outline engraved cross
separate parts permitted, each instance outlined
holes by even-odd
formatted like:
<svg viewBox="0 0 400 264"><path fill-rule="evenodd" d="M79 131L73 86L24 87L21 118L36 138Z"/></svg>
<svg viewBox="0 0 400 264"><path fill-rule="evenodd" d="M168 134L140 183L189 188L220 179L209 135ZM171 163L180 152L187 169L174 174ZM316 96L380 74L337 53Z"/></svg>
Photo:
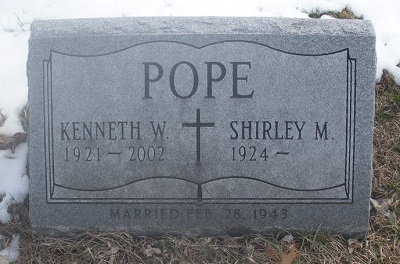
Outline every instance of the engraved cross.
<svg viewBox="0 0 400 264"><path fill-rule="evenodd" d="M197 162L200 162L200 131L201 127L214 127L214 124L216 123L201 123L200 118L200 110L198 107L196 110L196 122L194 123L182 123L182 126L185 127L196 127L196 148Z"/></svg>

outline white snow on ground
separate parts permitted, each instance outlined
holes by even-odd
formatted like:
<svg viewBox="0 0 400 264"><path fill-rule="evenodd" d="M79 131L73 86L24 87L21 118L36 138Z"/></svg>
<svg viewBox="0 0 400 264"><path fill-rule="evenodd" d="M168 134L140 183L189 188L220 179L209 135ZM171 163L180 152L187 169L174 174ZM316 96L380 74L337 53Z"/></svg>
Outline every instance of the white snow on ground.
<svg viewBox="0 0 400 264"><path fill-rule="evenodd" d="M14 203L18 203L23 202L28 192L29 180L26 174L25 169L27 161L27 148L28 150L27 142L19 145L16 149L13 155L10 150L2 151L0 153L0 175L0 194L5 195L5 196L0 203L0 222L5 223L10 220L10 216L7 212L8 206Z"/></svg>
<svg viewBox="0 0 400 264"><path fill-rule="evenodd" d="M398 0L267 0L122 0L118 1L106 0L44 0L40 1L22 0L0 0L0 112L7 118L0 128L0 134L10 135L23 130L18 118L19 112L27 102L27 93L26 64L28 49L29 28L33 19L56 19L94 17L149 16L243 16L286 17L307 18L309 12L339 11L346 7L352 10L355 14L373 22L377 37L377 52L378 60L376 78L379 79L383 69L388 69L395 77L396 82L400 85L400 67L396 66L400 63L400 5ZM25 171L27 151L27 143L19 145L14 155L10 150L0 150L0 197L5 196L0 203L0 224L9 222L10 216L7 212L9 204L23 201L28 192L29 181ZM8 254L9 259L18 259L18 237L16 236L8 249L0 250L0 255Z"/></svg>
<svg viewBox="0 0 400 264"><path fill-rule="evenodd" d="M11 242L8 247L4 248L5 249L0 250L0 263L2 263L1 260L4 259L9 262L4 262L6 263L10 262L14 262L18 260L19 254L19 242L20 236L18 235L13 235L12 241Z"/></svg>

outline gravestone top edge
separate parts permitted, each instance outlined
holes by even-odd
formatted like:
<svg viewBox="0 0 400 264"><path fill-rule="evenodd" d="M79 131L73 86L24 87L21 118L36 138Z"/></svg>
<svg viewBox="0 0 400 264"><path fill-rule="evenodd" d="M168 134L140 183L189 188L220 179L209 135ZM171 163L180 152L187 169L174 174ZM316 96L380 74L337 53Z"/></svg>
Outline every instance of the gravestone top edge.
<svg viewBox="0 0 400 264"><path fill-rule="evenodd" d="M135 35L180 34L258 34L285 35L326 35L349 36L376 36L371 22L366 20L328 19L327 20L315 19L281 18L251 17L122 17L120 18L95 18L73 19L49 20L36 20L32 23L31 30L31 39L42 38L72 37L83 36L100 36L104 35L111 36Z"/></svg>

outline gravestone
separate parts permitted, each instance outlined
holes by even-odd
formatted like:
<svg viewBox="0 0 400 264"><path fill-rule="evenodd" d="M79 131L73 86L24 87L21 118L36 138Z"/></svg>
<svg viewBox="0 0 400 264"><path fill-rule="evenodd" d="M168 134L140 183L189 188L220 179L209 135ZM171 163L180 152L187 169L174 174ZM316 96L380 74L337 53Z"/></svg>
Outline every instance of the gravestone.
<svg viewBox="0 0 400 264"><path fill-rule="evenodd" d="M337 233L349 236L364 236L368 227L372 169L372 137L374 106L375 40L373 28L369 22L357 20L316 20L256 18L163 18L144 18L85 19L33 22L30 42L28 68L30 114L30 218L34 230L52 235L62 235L85 231L125 231L138 235L177 233L193 235L229 234L302 230Z"/></svg>

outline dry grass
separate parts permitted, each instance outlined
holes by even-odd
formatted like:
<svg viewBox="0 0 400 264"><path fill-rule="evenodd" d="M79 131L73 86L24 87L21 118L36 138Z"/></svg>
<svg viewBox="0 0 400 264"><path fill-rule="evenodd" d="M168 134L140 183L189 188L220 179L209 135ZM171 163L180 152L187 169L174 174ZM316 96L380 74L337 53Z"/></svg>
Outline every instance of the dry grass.
<svg viewBox="0 0 400 264"><path fill-rule="evenodd" d="M374 172L375 176L373 180L373 188L375 196L384 195L388 195L400 192L400 134L400 87L394 84L393 76L392 76L386 71L384 71L381 80L376 87L376 112L375 127L374 150Z"/></svg>
<svg viewBox="0 0 400 264"><path fill-rule="evenodd" d="M324 15L326 15L330 16L334 18L341 19L361 19L364 17L360 16L360 17L355 15L349 8L344 8L343 10L339 11L333 11L321 12L319 9L313 10L309 13L308 14L310 18L320 18Z"/></svg>
<svg viewBox="0 0 400 264"><path fill-rule="evenodd" d="M28 105L25 105L22 109L19 115L20 121L23 128L25 132L21 133L22 132L18 132L13 135L6 135L0 134L0 150L9 149L14 153L15 149L20 143L28 141L27 140L28 118ZM2 114L0 110L0 127L2 126L7 117L3 114Z"/></svg>
<svg viewBox="0 0 400 264"><path fill-rule="evenodd" d="M400 263L400 231L398 221L394 223L373 211L371 218L371 225L369 235L364 241L357 241L351 247L343 237L318 234L303 234L288 242L283 239L261 235L252 235L237 237L216 237L196 238L168 236L159 239L140 237L135 238L125 233L87 234L71 239L59 239L35 236L31 233L27 216L27 205L18 205L12 207L14 218L13 222L7 226L5 234L9 239L13 233L21 233L21 254L18 263L154 263L288 263L292 262L280 262L283 256L288 255L291 245L295 245L298 252L293 263ZM3 246L11 241L4 241ZM399 211L398 204L395 210Z"/></svg>
<svg viewBox="0 0 400 264"><path fill-rule="evenodd" d="M396 216L400 215L400 87L395 85L391 75L384 71L382 79L376 86L376 112L374 142L374 163L373 196L378 201L384 201L371 211L370 228L368 237L362 241L346 241L342 236L330 236L317 233L313 234L300 234L293 240L260 235L252 235L237 237L217 237L195 238L171 236L156 239L141 237L133 237L127 233L87 234L71 239L59 239L37 236L32 233L28 218L28 204L22 204L11 206L11 212L14 218L10 224L0 227L5 239L0 241L0 248L4 247L10 243L12 234L17 233L21 235L21 254L18 263L154 263L318 263L400 263L400 221Z"/></svg>

